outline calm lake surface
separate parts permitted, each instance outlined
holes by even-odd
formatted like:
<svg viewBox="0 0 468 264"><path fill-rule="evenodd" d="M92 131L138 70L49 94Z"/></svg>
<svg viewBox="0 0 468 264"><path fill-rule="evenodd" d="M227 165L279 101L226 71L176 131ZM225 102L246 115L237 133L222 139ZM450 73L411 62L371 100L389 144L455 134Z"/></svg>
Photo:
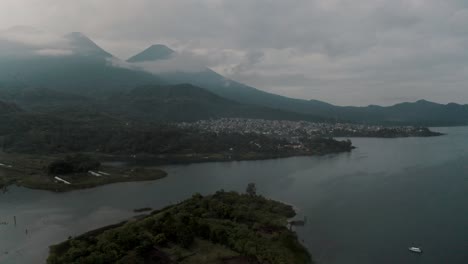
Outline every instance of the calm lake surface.
<svg viewBox="0 0 468 264"><path fill-rule="evenodd" d="M104 225L115 223L133 216L132 209L144 207L158 208L188 198L195 192L208 194L220 189L243 191L249 182L255 182L260 194L295 205L299 211L299 217L308 216L307 226L297 229L300 238L318 263L373 263L468 263L468 127L434 129L449 134L443 137L390 139L357 138L352 140L357 149L349 153L319 157L297 157L277 160L211 163L164 167L170 173L167 178L152 182L116 184L93 189L60 194L14 187L6 194L0 194L0 221L9 223L0 225L0 263L44 263L49 245L62 241L67 238ZM414 245L423 248L424 252L421 256L410 253L407 248ZM17 220L17 227L13 223L13 215Z"/></svg>

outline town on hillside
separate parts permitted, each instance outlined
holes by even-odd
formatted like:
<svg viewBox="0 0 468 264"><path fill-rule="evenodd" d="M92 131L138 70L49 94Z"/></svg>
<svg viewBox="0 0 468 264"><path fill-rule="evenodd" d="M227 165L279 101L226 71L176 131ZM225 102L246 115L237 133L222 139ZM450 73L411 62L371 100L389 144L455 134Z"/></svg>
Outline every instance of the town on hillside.
<svg viewBox="0 0 468 264"><path fill-rule="evenodd" d="M293 141L305 136L308 137L318 136L316 137L388 137L392 138L397 137L422 137L443 135L440 133L434 132L425 127L405 126L388 126L361 124L343 123L327 123L300 121L275 120L238 118L223 118L219 119L202 120L195 122L183 122L175 124L181 128L187 128L196 129L207 132L222 133L259 134L286 139Z"/></svg>

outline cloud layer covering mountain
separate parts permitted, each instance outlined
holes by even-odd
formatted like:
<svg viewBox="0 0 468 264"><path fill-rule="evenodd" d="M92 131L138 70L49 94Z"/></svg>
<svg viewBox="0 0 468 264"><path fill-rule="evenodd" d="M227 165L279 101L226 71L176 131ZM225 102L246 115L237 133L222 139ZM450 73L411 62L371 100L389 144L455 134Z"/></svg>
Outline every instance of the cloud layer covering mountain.
<svg viewBox="0 0 468 264"><path fill-rule="evenodd" d="M240 1L206 0L195 1L111 0L94 1L24 0L5 0L0 3L0 25L5 28L20 24L31 25L60 36L69 31L83 31L104 48L120 58L127 58L143 48L155 43L164 43L179 52L202 62L218 72L231 78L265 90L293 97L324 100L332 103L350 105L387 104L423 98L444 103L452 101L463 103L468 102L468 55L465 51L468 41L468 2L459 0L437 1L406 0L384 1L363 0L355 1L344 0ZM41 47L42 41L58 43L54 49L36 49L37 54L54 55L66 55L72 52L61 39L54 39L51 35L44 40L38 33L34 39L12 39Z"/></svg>

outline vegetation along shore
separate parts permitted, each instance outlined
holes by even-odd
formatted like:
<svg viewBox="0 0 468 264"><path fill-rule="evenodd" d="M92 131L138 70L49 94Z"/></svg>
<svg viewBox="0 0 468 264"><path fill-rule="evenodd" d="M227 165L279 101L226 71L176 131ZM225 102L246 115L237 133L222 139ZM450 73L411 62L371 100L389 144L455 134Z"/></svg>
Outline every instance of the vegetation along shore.
<svg viewBox="0 0 468 264"><path fill-rule="evenodd" d="M284 263L306 264L312 262L311 257L307 251L299 242L295 233L287 228L287 219L292 217L296 214L291 206L259 196L251 191L247 194L219 191L212 195L206 196L196 194L184 202L155 211L149 215L92 231L51 247L47 264L70 263L201 263L205 264L226 263L254 264L267 263L275 264Z"/></svg>

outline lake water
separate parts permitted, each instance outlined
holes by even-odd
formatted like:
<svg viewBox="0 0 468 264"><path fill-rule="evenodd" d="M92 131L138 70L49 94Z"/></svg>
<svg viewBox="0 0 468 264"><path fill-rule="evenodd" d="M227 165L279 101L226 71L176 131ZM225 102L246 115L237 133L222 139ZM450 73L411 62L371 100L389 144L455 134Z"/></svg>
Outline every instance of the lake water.
<svg viewBox="0 0 468 264"><path fill-rule="evenodd" d="M343 263L468 263L468 127L435 129L449 135L431 138L378 139L367 138L352 139L358 148L349 153L319 157L298 157L276 160L211 163L164 167L170 173L167 178L152 182L115 184L93 189L60 194L12 187L8 193L0 195L0 222L9 222L0 226L0 263L43 263L47 255L48 246L91 229L116 222L134 216L132 209L144 207L158 208L188 198L195 192L208 194L220 189L243 191L249 182L255 182L260 194L295 205L299 210L299 217L308 216L307 226L297 229L300 238L318 263L328 264ZM420 255L410 253L406 248L415 245L423 248L424 253ZM13 223L13 215L17 220L17 227Z"/></svg>

